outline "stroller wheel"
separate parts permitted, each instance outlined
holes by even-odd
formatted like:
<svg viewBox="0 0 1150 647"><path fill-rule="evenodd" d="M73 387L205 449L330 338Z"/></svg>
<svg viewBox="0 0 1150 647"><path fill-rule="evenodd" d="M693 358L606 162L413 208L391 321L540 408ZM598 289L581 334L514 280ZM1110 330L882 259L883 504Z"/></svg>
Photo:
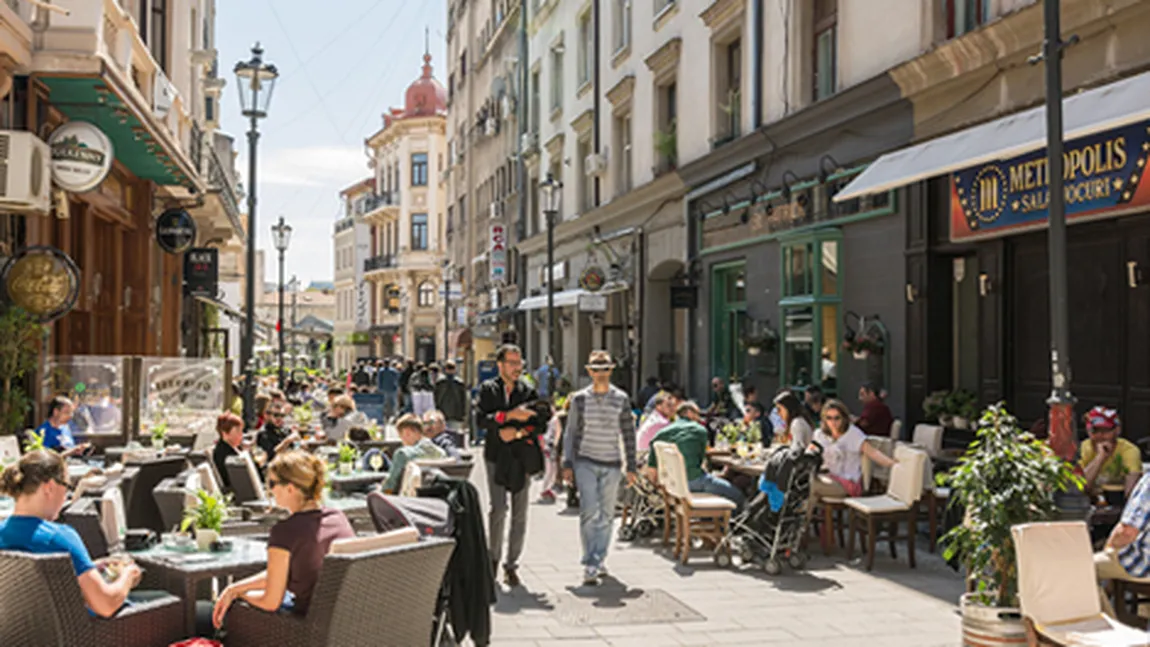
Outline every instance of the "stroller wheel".
<svg viewBox="0 0 1150 647"><path fill-rule="evenodd" d="M728 555L726 551L719 547L713 556L713 560L716 566L723 568L729 568L732 564L732 559L730 555Z"/></svg>
<svg viewBox="0 0 1150 647"><path fill-rule="evenodd" d="M794 552L788 556L787 561L788 565L793 569L797 570L803 568L807 562L808 558L804 553Z"/></svg>
<svg viewBox="0 0 1150 647"><path fill-rule="evenodd" d="M770 559L763 564L763 568L766 574L773 576L779 575L781 572L781 566L778 561L774 559Z"/></svg>
<svg viewBox="0 0 1150 647"><path fill-rule="evenodd" d="M631 527L621 527L618 532L618 539L621 541L632 541L635 537L635 530Z"/></svg>
<svg viewBox="0 0 1150 647"><path fill-rule="evenodd" d="M655 523L649 519L641 519L638 523L635 531L638 536L645 539L651 537L655 530Z"/></svg>

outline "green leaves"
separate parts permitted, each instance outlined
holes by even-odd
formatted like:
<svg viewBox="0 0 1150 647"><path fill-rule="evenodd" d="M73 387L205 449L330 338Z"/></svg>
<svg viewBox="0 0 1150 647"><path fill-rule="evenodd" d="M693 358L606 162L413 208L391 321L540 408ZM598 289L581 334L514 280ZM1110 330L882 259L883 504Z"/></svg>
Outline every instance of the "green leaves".
<svg viewBox="0 0 1150 647"><path fill-rule="evenodd" d="M340 444L338 450L338 463L354 463L358 457L358 453L355 447L350 444L345 442Z"/></svg>
<svg viewBox="0 0 1150 647"><path fill-rule="evenodd" d="M214 495L205 490L201 489L196 492L197 503L185 509L183 519L180 526L180 532L187 532L189 528L194 527L198 529L209 530L220 532L224 521L228 518L228 510L232 499L232 495Z"/></svg>
<svg viewBox="0 0 1150 647"><path fill-rule="evenodd" d="M23 388L24 376L37 368L42 339L47 329L23 309L12 307L0 312L0 433L17 433L23 428L26 417L32 406L32 401Z"/></svg>
<svg viewBox="0 0 1150 647"><path fill-rule="evenodd" d="M33 430L28 432L27 437L28 437L24 444L24 453L28 453L33 451L44 450L45 432L38 432Z"/></svg>

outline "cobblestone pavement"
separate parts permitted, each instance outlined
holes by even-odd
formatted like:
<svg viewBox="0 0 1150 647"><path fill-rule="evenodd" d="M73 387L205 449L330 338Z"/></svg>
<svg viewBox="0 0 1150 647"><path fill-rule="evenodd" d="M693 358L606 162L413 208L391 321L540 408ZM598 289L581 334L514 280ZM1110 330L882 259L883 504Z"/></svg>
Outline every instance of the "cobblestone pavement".
<svg viewBox="0 0 1150 647"><path fill-rule="evenodd" d="M657 538L633 543L614 541L607 562L610 575L601 587L582 587L577 512L565 510L562 500L558 505L531 503L525 553L521 568L522 587L511 590L501 584L493 618L493 645L499 647L531 647L553 645L564 647L715 645L801 645L805 647L879 645L894 647L952 646L960 643L960 620L955 607L963 588L959 576L920 546L917 569L907 568L903 549L897 561L881 550L871 574L839 554L826 558L819 552L801 573L788 570L773 578L758 570L723 569L714 565L708 553L698 551L686 567L676 564ZM486 502L485 478L481 458L472 476Z"/></svg>

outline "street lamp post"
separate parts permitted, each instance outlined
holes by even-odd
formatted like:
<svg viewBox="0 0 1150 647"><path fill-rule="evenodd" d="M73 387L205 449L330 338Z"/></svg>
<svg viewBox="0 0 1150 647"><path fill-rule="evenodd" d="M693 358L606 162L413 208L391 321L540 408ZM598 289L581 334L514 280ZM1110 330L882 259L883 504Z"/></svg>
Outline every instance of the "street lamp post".
<svg viewBox="0 0 1150 647"><path fill-rule="evenodd" d="M284 297L285 289L284 273L285 267L285 254L290 243L292 228L281 215L277 224L272 226L273 241L278 254L279 269L278 292L278 317L277 321L278 337L278 380L281 391L285 388L284 360L284 351L285 323L284 319L285 301Z"/></svg>
<svg viewBox="0 0 1150 647"><path fill-rule="evenodd" d="M293 370L297 365L297 359L299 354L299 348L296 335L297 319L297 307L299 288L299 283L297 278L294 274L289 283L292 292L291 315L290 319L292 332L291 333L289 346L292 353L292 363Z"/></svg>
<svg viewBox="0 0 1150 647"><path fill-rule="evenodd" d="M443 299L444 333L444 367L450 359L450 331L449 333L450 297L451 283L453 271L449 260L444 260L443 265L443 286L444 294Z"/></svg>
<svg viewBox="0 0 1150 647"><path fill-rule="evenodd" d="M542 196L541 204L546 221L547 241L547 266L546 270L547 280L547 333L548 337L547 356L554 357L555 341L554 281L554 235L555 219L558 213L562 195L562 182L557 180L549 173L544 181L540 185Z"/></svg>
<svg viewBox="0 0 1150 647"><path fill-rule="evenodd" d="M252 55L251 60L238 62L234 68L241 105L242 115L249 118L248 145L249 164L247 194L246 306L245 327L241 345L241 367L244 373L243 413L247 428L254 428L256 420L254 405L255 386L254 373L255 296L256 216L256 188L257 148L259 137L258 120L266 117L278 72L275 66L263 61L263 50L258 43L251 49Z"/></svg>

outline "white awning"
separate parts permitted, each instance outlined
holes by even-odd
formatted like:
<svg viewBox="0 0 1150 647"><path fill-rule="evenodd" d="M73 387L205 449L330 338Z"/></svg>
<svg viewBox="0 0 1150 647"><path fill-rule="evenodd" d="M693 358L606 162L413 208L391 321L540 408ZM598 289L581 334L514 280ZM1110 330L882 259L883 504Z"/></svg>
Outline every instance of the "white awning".
<svg viewBox="0 0 1150 647"><path fill-rule="evenodd" d="M991 161L1007 159L1046 147L1046 111L1044 105L881 156L833 198L836 203L900 187L912 183ZM1072 140L1150 118L1150 71L1066 98L1064 102L1064 140Z"/></svg>
<svg viewBox="0 0 1150 647"><path fill-rule="evenodd" d="M555 307L577 306L580 294L590 294L582 289L572 289L554 293L553 297ZM521 311L527 311L547 308L548 298L546 294L529 297L520 301L516 308Z"/></svg>

